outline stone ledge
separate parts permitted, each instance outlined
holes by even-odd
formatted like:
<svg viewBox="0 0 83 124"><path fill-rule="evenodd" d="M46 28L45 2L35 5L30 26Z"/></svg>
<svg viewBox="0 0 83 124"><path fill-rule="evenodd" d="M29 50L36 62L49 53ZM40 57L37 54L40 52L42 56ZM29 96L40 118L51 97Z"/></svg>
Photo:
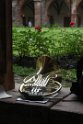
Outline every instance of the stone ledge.
<svg viewBox="0 0 83 124"><path fill-rule="evenodd" d="M51 124L55 123L53 121L53 120L59 124L67 122L65 123L69 124L73 123L78 124L83 124L83 103L77 99L76 95L72 94L70 95L55 105L51 107L50 112Z"/></svg>

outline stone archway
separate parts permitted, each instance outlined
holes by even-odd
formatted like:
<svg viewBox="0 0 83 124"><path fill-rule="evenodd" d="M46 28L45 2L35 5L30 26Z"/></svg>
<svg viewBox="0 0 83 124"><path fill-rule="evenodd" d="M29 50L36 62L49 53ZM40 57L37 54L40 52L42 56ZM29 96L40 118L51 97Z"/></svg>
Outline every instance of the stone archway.
<svg viewBox="0 0 83 124"><path fill-rule="evenodd" d="M34 26L34 1L32 0L25 0L22 5L21 7L21 11L22 23L24 26L29 26L29 21L31 24L31 26Z"/></svg>
<svg viewBox="0 0 83 124"><path fill-rule="evenodd" d="M28 23L31 22L33 26L34 24L34 1L32 0L26 0L24 4L24 12L26 19L26 24L28 27Z"/></svg>
<svg viewBox="0 0 83 124"><path fill-rule="evenodd" d="M31 21L33 26L34 24L34 0L15 0L17 1L16 4L16 17L15 24L17 25L21 25L28 26L28 22Z"/></svg>
<svg viewBox="0 0 83 124"><path fill-rule="evenodd" d="M69 26L70 18L70 11L68 6L66 2L64 1L66 0L58 0L60 1L56 0L52 0L47 4L48 6L47 10L47 14L48 16L50 25L55 25L53 24L67 27Z"/></svg>

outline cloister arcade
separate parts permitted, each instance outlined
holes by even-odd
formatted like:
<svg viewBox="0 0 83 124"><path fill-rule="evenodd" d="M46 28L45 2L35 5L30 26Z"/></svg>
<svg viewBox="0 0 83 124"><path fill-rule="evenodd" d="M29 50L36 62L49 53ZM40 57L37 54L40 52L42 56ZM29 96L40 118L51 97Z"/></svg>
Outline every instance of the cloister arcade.
<svg viewBox="0 0 83 124"><path fill-rule="evenodd" d="M12 7L13 22L17 25L22 25L22 24L26 26L27 26L29 21L31 21L33 26L38 25L47 25L45 24L53 25L57 25L57 24L63 27L63 26L65 27L69 27L69 25L70 21L71 21L75 22L76 26L83 26L83 0L12 0Z"/></svg>

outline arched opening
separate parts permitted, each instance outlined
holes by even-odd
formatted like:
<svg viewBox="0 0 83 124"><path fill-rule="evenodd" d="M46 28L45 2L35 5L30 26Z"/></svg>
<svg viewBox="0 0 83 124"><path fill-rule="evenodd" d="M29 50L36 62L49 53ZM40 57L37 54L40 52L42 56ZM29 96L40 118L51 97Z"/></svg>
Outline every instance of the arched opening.
<svg viewBox="0 0 83 124"><path fill-rule="evenodd" d="M68 27L69 26L70 18L70 12L68 7L65 1L63 0L55 0L51 2L50 7L49 5L47 12L48 10L48 16L50 25L56 25Z"/></svg>
<svg viewBox="0 0 83 124"><path fill-rule="evenodd" d="M30 26L34 26L34 1L32 0L25 0L23 7L24 5L23 9L24 8L23 12L24 11L23 21L23 25Z"/></svg>

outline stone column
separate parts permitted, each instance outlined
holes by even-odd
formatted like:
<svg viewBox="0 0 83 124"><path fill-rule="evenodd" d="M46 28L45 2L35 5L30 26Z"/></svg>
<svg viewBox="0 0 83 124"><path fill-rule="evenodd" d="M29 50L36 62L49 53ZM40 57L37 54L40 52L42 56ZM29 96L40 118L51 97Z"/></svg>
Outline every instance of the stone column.
<svg viewBox="0 0 83 124"><path fill-rule="evenodd" d="M17 26L21 26L22 24L22 16L24 16L23 10L24 0L17 0L16 11L16 19L15 23Z"/></svg>
<svg viewBox="0 0 83 124"><path fill-rule="evenodd" d="M42 13L41 11L42 15L42 25L44 26L46 23L46 18L45 14L46 10L46 3L45 2L47 1L43 0L42 0L41 7L42 5L41 9Z"/></svg>
<svg viewBox="0 0 83 124"><path fill-rule="evenodd" d="M34 5L35 13L34 18L35 16L35 26L39 26L37 25L41 26L42 21L41 17L42 17L41 13L42 15L41 10L41 0L34 0Z"/></svg>
<svg viewBox="0 0 83 124"><path fill-rule="evenodd" d="M75 22L76 27L77 25L78 19L77 6L77 0L73 0L72 2L71 0L71 22Z"/></svg>

